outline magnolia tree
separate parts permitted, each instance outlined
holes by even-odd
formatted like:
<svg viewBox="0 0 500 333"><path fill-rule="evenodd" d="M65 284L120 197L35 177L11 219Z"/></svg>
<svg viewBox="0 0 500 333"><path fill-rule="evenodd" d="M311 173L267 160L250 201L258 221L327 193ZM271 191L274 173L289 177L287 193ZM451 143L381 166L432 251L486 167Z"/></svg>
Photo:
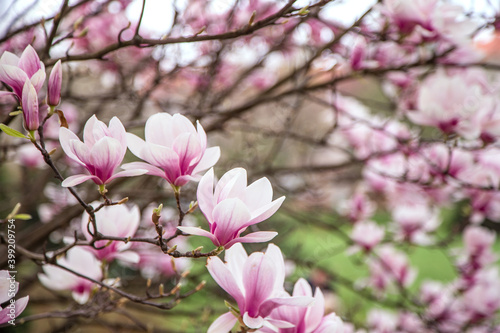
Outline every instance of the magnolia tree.
<svg viewBox="0 0 500 333"><path fill-rule="evenodd" d="M500 332L500 274L497 259L500 210L500 6L489 1L403 0L366 1L192 0L164 2L160 7L151 0L56 0L31 3L12 1L2 9L0 39L0 189L0 262L0 322L3 331L36 332L96 331L312 333L389 332Z"/></svg>

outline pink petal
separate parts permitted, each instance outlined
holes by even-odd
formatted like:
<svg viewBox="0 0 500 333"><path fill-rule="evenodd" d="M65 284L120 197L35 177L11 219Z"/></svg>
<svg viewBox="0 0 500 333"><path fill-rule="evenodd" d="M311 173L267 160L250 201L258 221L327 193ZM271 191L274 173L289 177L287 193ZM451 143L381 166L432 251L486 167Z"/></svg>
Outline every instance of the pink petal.
<svg viewBox="0 0 500 333"><path fill-rule="evenodd" d="M258 243L267 242L273 239L278 234L277 232L265 231L258 231L260 232L256 232L245 235L246 236L236 238L226 244L225 247L227 249L231 248L234 244L239 243Z"/></svg>
<svg viewBox="0 0 500 333"><path fill-rule="evenodd" d="M108 129L111 137L112 137L118 140L121 144L124 149L125 152L127 147L127 142L126 131L123 125L119 119L115 116L110 120Z"/></svg>
<svg viewBox="0 0 500 333"><path fill-rule="evenodd" d="M266 205L258 209L259 210L252 211L252 217L248 224L249 225L258 223L267 219L275 213L280 207L285 199L285 197L283 196Z"/></svg>
<svg viewBox="0 0 500 333"><path fill-rule="evenodd" d="M213 235L209 232L205 230L198 227L194 227L178 226L177 228L185 233L193 235L201 236L210 238L214 244L214 245L219 246L219 244L217 244L217 241Z"/></svg>
<svg viewBox="0 0 500 333"><path fill-rule="evenodd" d="M233 328L237 321L237 318L230 312L228 312L220 316L212 323L208 329L207 333L228 333Z"/></svg>
<svg viewBox="0 0 500 333"><path fill-rule="evenodd" d="M245 203L249 208L252 211L256 210L262 207L271 203L272 199L273 192L271 183L267 178L263 177L249 185L246 190L246 194Z"/></svg>
<svg viewBox="0 0 500 333"><path fill-rule="evenodd" d="M178 186L180 187L185 185L186 184L191 181L196 181L197 179L189 175L184 175L176 178L173 184L173 185Z"/></svg>
<svg viewBox="0 0 500 333"><path fill-rule="evenodd" d="M225 199L230 198L244 198L247 182L247 174L245 169L241 168L234 168L223 175L217 184L215 189L214 196L217 203Z"/></svg>
<svg viewBox="0 0 500 333"><path fill-rule="evenodd" d="M175 137L174 133L172 115L165 113L158 113L149 117L145 125L145 139L147 143L152 143L163 146L171 148L173 144Z"/></svg>
<svg viewBox="0 0 500 333"><path fill-rule="evenodd" d="M189 170L190 166L196 163L200 160L202 153L198 137L192 134L188 133L183 133L174 140L172 148L177 154L179 158L179 166L181 169L181 174L189 173L193 170Z"/></svg>
<svg viewBox="0 0 500 333"><path fill-rule="evenodd" d="M229 249L226 249L225 253L225 257L226 265L230 271L241 290L244 290L243 279L243 270L245 266L248 256L245 250L241 244L237 243Z"/></svg>
<svg viewBox="0 0 500 333"><path fill-rule="evenodd" d="M39 59L38 55L34 49L31 45L28 45L23 52L19 60L18 66L30 77L32 77L41 67L40 59Z"/></svg>
<svg viewBox="0 0 500 333"><path fill-rule="evenodd" d="M22 97L23 86L27 79L29 79L27 75L24 71L17 67L9 65L0 65L0 81L1 81L13 88L15 94L20 98Z"/></svg>
<svg viewBox="0 0 500 333"><path fill-rule="evenodd" d="M247 327L255 329L261 328L264 323L264 319L263 318L259 316L254 318L249 316L248 312L245 312L243 316L243 321Z"/></svg>
<svg viewBox="0 0 500 333"><path fill-rule="evenodd" d="M44 69L41 69L33 75L30 79L30 81L33 85L35 88L37 92L39 92L43 86L44 82L45 84L46 74Z"/></svg>
<svg viewBox="0 0 500 333"><path fill-rule="evenodd" d="M38 130L39 124L39 109L37 93L34 87L28 79L27 79L23 87L22 96L22 101L23 115L25 122L25 128L30 131Z"/></svg>
<svg viewBox="0 0 500 333"><path fill-rule="evenodd" d="M147 174L156 176L164 178L166 177L164 171L159 168L143 162L130 162L132 163L127 163L122 165L121 168L127 170L147 170Z"/></svg>
<svg viewBox="0 0 500 333"><path fill-rule="evenodd" d="M117 173L113 174L113 176L109 178L108 182L116 178L126 177L130 177L139 176L148 173L148 170L144 169L131 169L129 170L121 171Z"/></svg>
<svg viewBox="0 0 500 333"><path fill-rule="evenodd" d="M60 127L59 132L59 139L61 146L63 150L69 158L70 158L82 165L84 165L84 164L75 154L72 147L71 141L73 140L80 141L80 140L73 132L68 129L64 127Z"/></svg>
<svg viewBox="0 0 500 333"><path fill-rule="evenodd" d="M273 262L276 268L276 276L274 281L274 285L273 290L283 290L283 286L285 278L285 268L284 259L281 251L279 247L273 244L269 244L266 251L266 257L269 261Z"/></svg>
<svg viewBox="0 0 500 333"><path fill-rule="evenodd" d="M240 310L244 304L244 299L243 292L240 288L227 266L223 263L221 259L217 257L209 257L207 260L207 264L206 266L209 272L219 286L222 288L235 299L238 304Z"/></svg>
<svg viewBox="0 0 500 333"><path fill-rule="evenodd" d="M96 177L92 175L87 175L81 174L79 175L74 175L67 178L62 182L61 186L66 187L72 187L80 184L90 179L92 179L98 181L100 180Z"/></svg>
<svg viewBox="0 0 500 333"><path fill-rule="evenodd" d="M61 60L58 60L52 69L49 77L48 84L47 103L52 106L55 106L59 104L61 95L62 79L62 73Z"/></svg>
<svg viewBox="0 0 500 333"><path fill-rule="evenodd" d="M196 124L199 141L201 148L202 152L203 151L206 149L207 143L207 137L206 133L201 125L199 121L197 121Z"/></svg>
<svg viewBox="0 0 500 333"><path fill-rule="evenodd" d="M84 135L83 139L86 145L91 146L95 144L96 140L94 136L94 128L98 122L98 120L95 114L94 113L87 121L84 127Z"/></svg>
<svg viewBox="0 0 500 333"><path fill-rule="evenodd" d="M19 57L16 55L8 51L4 51L4 52L0 58L0 66L5 65L9 65L17 67L19 62Z"/></svg>
<svg viewBox="0 0 500 333"><path fill-rule="evenodd" d="M306 307L310 306L314 302L314 298L310 297L302 296L298 296L294 297L278 297L270 298L263 302L259 309L259 313L264 316L268 316L272 310L278 307L283 305L287 306Z"/></svg>
<svg viewBox="0 0 500 333"><path fill-rule="evenodd" d="M314 303L306 310L306 314L304 319L306 327L312 330L316 329L320 324L324 314L325 308L325 302L324 297L320 289L316 288L314 299ZM309 296L308 294L303 296ZM308 286L310 285L306 282Z"/></svg>
<svg viewBox="0 0 500 333"><path fill-rule="evenodd" d="M0 91L0 98L5 96L14 95L16 95L12 92L4 91Z"/></svg>
<svg viewBox="0 0 500 333"><path fill-rule="evenodd" d="M197 136L197 133L195 128L192 122L186 117L182 115L177 113L172 116L172 119L175 138L183 133L189 133Z"/></svg>
<svg viewBox="0 0 500 333"><path fill-rule="evenodd" d="M295 283L293 291L293 296L305 296L312 297L312 289L309 283L303 278L299 278L299 280Z"/></svg>
<svg viewBox="0 0 500 333"><path fill-rule="evenodd" d="M246 262L243 272L243 283L245 287L246 306L245 308L249 313L249 315L255 317L261 315L266 316L269 314L262 314L259 310L262 303L272 295L275 281L277 265L261 252L255 252L251 254Z"/></svg>
<svg viewBox="0 0 500 333"><path fill-rule="evenodd" d="M290 328L295 327L295 325L289 322L282 320L280 320L268 318L265 320L267 321L273 325L279 328Z"/></svg>
<svg viewBox="0 0 500 333"><path fill-rule="evenodd" d="M200 173L216 164L220 157L220 148L218 147L211 147L206 149L201 159L193 170L192 173L194 175Z"/></svg>
<svg viewBox="0 0 500 333"><path fill-rule="evenodd" d="M118 252L114 254L114 259L119 260L126 263L136 264L139 263L140 259L140 257L138 253L131 251L127 251L123 252Z"/></svg>
<svg viewBox="0 0 500 333"><path fill-rule="evenodd" d="M133 134L129 133L126 133L126 138L128 147L131 152L136 156L141 159L146 160L144 157L143 152L147 147L147 146L146 142L137 136Z"/></svg>
<svg viewBox="0 0 500 333"><path fill-rule="evenodd" d="M95 168L95 175L101 179L104 183L113 175L114 171L118 165L122 162L124 156L123 156L121 147L121 143L117 140L111 137L103 137L91 149L90 153L92 164Z"/></svg>
<svg viewBox="0 0 500 333"><path fill-rule="evenodd" d="M207 219L209 223L213 223L212 213L215 206L214 199L213 189L214 183L214 171L212 167L201 179L198 186L197 193L197 197L198 205L200 209Z"/></svg>
<svg viewBox="0 0 500 333"><path fill-rule="evenodd" d="M19 299L17 299L15 303L16 307L15 312L15 316L18 317L25 309L27 305L29 300L29 296L26 296Z"/></svg>
<svg viewBox="0 0 500 333"><path fill-rule="evenodd" d="M241 229L241 226L245 224L250 218L250 213L247 208L241 200L234 198L227 199L219 203L213 210L213 219L218 224L214 232L215 236L223 246L224 245L235 237L237 232Z"/></svg>

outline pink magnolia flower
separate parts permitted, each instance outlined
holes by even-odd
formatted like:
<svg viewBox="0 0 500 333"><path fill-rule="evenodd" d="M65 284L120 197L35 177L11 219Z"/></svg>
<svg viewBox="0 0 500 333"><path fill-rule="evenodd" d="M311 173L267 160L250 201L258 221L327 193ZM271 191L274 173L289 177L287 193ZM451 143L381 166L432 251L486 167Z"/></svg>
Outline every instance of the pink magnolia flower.
<svg viewBox="0 0 500 333"><path fill-rule="evenodd" d="M84 278L73 274L61 268L49 264L42 267L44 273L39 274L39 281L46 287L53 290L71 290L74 300L81 304L86 303L94 286L94 283ZM101 263L92 253L80 247L74 247L67 252L65 258L59 258L56 262L60 265L78 273L98 281L102 279Z"/></svg>
<svg viewBox="0 0 500 333"><path fill-rule="evenodd" d="M236 300L239 310L238 319L232 311L223 314L213 322L207 333L228 333L238 320L251 329L259 329L267 322L280 328L293 327L292 323L271 318L270 314L275 309L285 305L292 306L307 307L314 299L306 296L290 296L284 289L285 267L281 250L273 244L269 244L266 253L255 252L248 256L241 244L237 244L226 252L225 256L226 264L218 257L208 257L207 267L210 274L219 285Z"/></svg>
<svg viewBox="0 0 500 333"><path fill-rule="evenodd" d="M281 333L343 333L343 322L334 312L324 317L325 307L325 299L320 289L316 288L314 295L314 302L310 307L284 306L279 307L272 311L270 318L294 324L295 326L291 328L272 328L264 327L257 332L261 333L272 333L276 332ZM313 295L311 286L305 279L301 278L295 284L293 292L293 296L297 297L299 296L312 297Z"/></svg>
<svg viewBox="0 0 500 333"><path fill-rule="evenodd" d="M15 281L15 276L11 276L7 270L2 270L0 273L0 304L9 303L3 310L0 306L0 324L3 324L12 321L16 318L23 312L27 305L29 299L29 295L16 300L13 298L17 292L19 287L19 283Z"/></svg>
<svg viewBox="0 0 500 333"><path fill-rule="evenodd" d="M369 263L370 273L370 279L369 284L376 290L381 291L385 291L391 284L396 283L407 288L414 280L416 276L416 272L411 267L408 259L405 253L398 251L390 245L384 245L379 247L377 252L378 258L371 258Z"/></svg>
<svg viewBox="0 0 500 333"><path fill-rule="evenodd" d="M46 77L44 64L40 60L36 52L30 44L25 49L20 57L17 56L7 51L3 53L0 59L0 80L11 87L15 95L21 100L23 95L23 88L27 79L28 79L38 93L43 85Z"/></svg>
<svg viewBox="0 0 500 333"><path fill-rule="evenodd" d="M62 186L69 187L77 185L87 180L92 179L96 184L101 185L107 184L114 179L119 177L136 176L148 172L140 169L126 170L114 174L115 170L122 161L127 149L125 129L118 118L113 117L109 123L109 127L99 120L94 114L87 122L84 129L84 142L82 142L73 132L61 126L59 133L61 146L67 155L72 159L84 167L89 171L90 175L82 174L70 176L62 182Z"/></svg>
<svg viewBox="0 0 500 333"><path fill-rule="evenodd" d="M140 218L140 214L139 207L136 205L129 207L125 205L116 205L104 207L95 213L97 227L97 231L105 236L122 237L130 237L134 236L139 226ZM96 247L104 247L100 249L90 249L89 251L93 252L97 259L110 262L116 259L126 263L137 263L139 260L139 255L134 251L130 250L132 243L126 243L119 241L113 241L108 244L108 240L100 240L95 243ZM81 229L86 239L90 241L92 237L88 229L94 234L92 222L89 224L88 214L84 211L81 221ZM95 207L100 203L94 201L91 205Z"/></svg>
<svg viewBox="0 0 500 333"><path fill-rule="evenodd" d="M52 69L51 73L49 77L48 85L48 89L47 104L51 106L57 106L60 102L62 82L62 71L61 62L59 59L56 63Z"/></svg>
<svg viewBox="0 0 500 333"><path fill-rule="evenodd" d="M199 184L197 192L198 205L208 221L210 226L210 232L197 227L177 227L184 232L190 234L209 237L216 246L223 246L227 249L237 242L249 243L269 241L276 236L277 232L256 232L240 237L241 233L245 231L248 226L258 223L268 218L276 212L284 200L284 196L272 201L272 186L268 179L264 177L247 186L247 174L244 168L236 168L227 172L219 181L214 189L214 172L211 168L202 178Z"/></svg>
<svg viewBox="0 0 500 333"><path fill-rule="evenodd" d="M371 221L363 221L357 223L354 227L351 234L351 238L354 242L356 251L359 247L364 251L369 252L377 245L381 242L383 238L385 233L384 228L380 227L375 222Z"/></svg>
<svg viewBox="0 0 500 333"><path fill-rule="evenodd" d="M166 113L158 113L148 119L145 126L145 141L133 134L127 133L127 140L129 148L133 154L147 162L134 162L123 165L125 170L146 169L148 174L162 177L174 186L180 187L192 180L198 180L201 172L213 166L220 157L220 147L213 147L207 148L207 139L205 131L198 121L196 130L192 123L184 116L180 114L171 115Z"/></svg>

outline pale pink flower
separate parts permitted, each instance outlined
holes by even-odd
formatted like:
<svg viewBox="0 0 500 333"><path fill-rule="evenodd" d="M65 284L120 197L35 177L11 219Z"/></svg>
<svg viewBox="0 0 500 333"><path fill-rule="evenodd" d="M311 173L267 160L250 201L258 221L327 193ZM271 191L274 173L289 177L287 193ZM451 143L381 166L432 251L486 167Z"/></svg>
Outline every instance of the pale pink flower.
<svg viewBox="0 0 500 333"><path fill-rule="evenodd" d="M396 327L397 329L397 318L395 314L381 309L373 309L368 313L367 324L370 329L369 331L373 333L392 333L397 332Z"/></svg>
<svg viewBox="0 0 500 333"><path fill-rule="evenodd" d="M369 284L371 286L376 290L380 291L384 291L392 284L397 284L404 287L408 287L414 280L416 276L416 272L411 268L405 253L398 251L389 245L383 245L378 248L377 254L377 258L371 258L369 262L370 273Z"/></svg>
<svg viewBox="0 0 500 333"><path fill-rule="evenodd" d="M284 305L306 307L313 301L313 297L301 296L291 296L284 290L283 286L285 275L285 267L281 250L273 244L269 244L266 253L255 252L248 256L241 244L237 244L225 252L225 263L218 257L208 257L207 267L210 274L219 285L236 300L239 311L239 319L231 312L227 312L214 321L208 330L208 333L227 333L234 326L238 319L248 327L254 329L259 329L267 322L280 328L293 327L291 323L271 318L270 315L273 310Z"/></svg>
<svg viewBox="0 0 500 333"><path fill-rule="evenodd" d="M101 185L107 184L115 178L141 175L147 172L146 170L137 168L132 170L127 170L115 173L115 169L119 166L123 159L127 149L125 128L117 117L113 117L109 123L109 127L99 120L94 114L87 122L84 129L84 143L72 132L68 128L60 127L60 143L66 155L84 167L89 171L90 175L82 174L70 176L62 182L62 186L69 187L77 185L89 179L93 180L96 184Z"/></svg>
<svg viewBox="0 0 500 333"><path fill-rule="evenodd" d="M198 185L197 198L199 207L205 216L210 226L210 232L197 227L177 227L184 232L190 234L209 237L216 246L224 246L226 249L239 242L245 243L264 242L268 241L275 237L277 233L268 231L254 232L241 237L240 234L245 231L247 227L259 223L273 215L281 205L285 198L284 196L272 201L273 192L271 184L268 179L264 177L247 186L247 174L244 168L236 168L227 172L219 181L214 189L214 172L211 168L203 177Z"/></svg>
<svg viewBox="0 0 500 333"><path fill-rule="evenodd" d="M38 277L41 283L46 287L53 290L70 290L75 301L81 304L86 303L95 284L89 280L71 273L66 270L56 266L47 264L42 267L44 273L40 273ZM57 259L58 264L71 270L97 281L100 281L102 277L101 262L90 252L80 247L75 247L66 252L66 257Z"/></svg>
<svg viewBox="0 0 500 333"><path fill-rule="evenodd" d="M272 333L276 332L281 333L343 333L343 322L335 313L331 313L325 316L325 300L323 294L319 288L316 288L314 295L314 301L312 305L306 308L294 306L282 306L277 308L271 312L270 318L294 324L296 326L289 328L272 328L264 327L257 332L262 333ZM294 297L298 296L313 297L312 289L310 285L305 279L301 278L295 284L293 292Z"/></svg>
<svg viewBox="0 0 500 333"><path fill-rule="evenodd" d="M145 141L133 134L127 133L127 140L129 148L133 154L147 162L134 162L123 165L126 170L145 169L148 174L162 177L175 186L182 186L192 180L198 180L201 172L213 166L220 157L220 147L213 147L207 148L207 135L198 121L196 130L192 123L184 116L180 114L171 115L166 113L158 113L148 119L145 126Z"/></svg>
<svg viewBox="0 0 500 333"><path fill-rule="evenodd" d="M123 204L121 205L107 206L102 208L95 213L97 227L97 231L103 235L114 237L133 237L138 229L140 221L140 214L139 207L135 205L129 207ZM90 248L89 251L93 252L97 259L104 260L109 263L114 260L118 260L125 263L137 263L139 260L139 255L130 249L132 244L119 241L100 240L95 243L95 246L102 249L94 249ZM89 222L89 215L84 211L81 221L81 229L85 237L89 241L93 239L89 231L94 233L93 224ZM97 201L90 204L96 207L100 204Z"/></svg>
<svg viewBox="0 0 500 333"><path fill-rule="evenodd" d="M418 94L418 103L417 110L406 112L411 121L417 124L436 127L447 134L457 133L467 139L474 139L479 137L481 133L481 118L477 115L487 115L492 108L495 102L493 96L484 92L482 87L479 83L469 79L461 73L451 75L443 70L439 70L433 75L428 77L423 83Z"/></svg>
<svg viewBox="0 0 500 333"><path fill-rule="evenodd" d="M366 252L370 251L383 240L385 230L376 223L372 221L363 221L357 223L354 227L351 234L351 239L354 241L356 249L359 248Z"/></svg>
<svg viewBox="0 0 500 333"><path fill-rule="evenodd" d="M399 204L394 207L392 211L392 215L397 227L397 238L403 240L422 245L429 244L432 239L428 234L436 229L440 224L438 215L436 210L432 209L425 203L416 203L412 204Z"/></svg>
<svg viewBox="0 0 500 333"><path fill-rule="evenodd" d="M62 71L61 62L59 59L56 63L52 69L49 78L48 85L48 89L47 104L51 106L57 106L60 102L62 82Z"/></svg>
<svg viewBox="0 0 500 333"><path fill-rule="evenodd" d="M0 304L5 304L5 308L0 308L0 325L14 320L16 318L23 312L27 305L29 299L29 295L16 300L17 299L12 298L18 293L19 283L14 279L16 279L15 275L11 276L7 270L2 270L0 273Z"/></svg>
<svg viewBox="0 0 500 333"><path fill-rule="evenodd" d="M352 197L345 201L341 202L337 210L342 214L347 216L351 222L356 222L362 220L368 219L372 216L376 209L376 204L368 198L364 192L359 191L353 194Z"/></svg>
<svg viewBox="0 0 500 333"><path fill-rule="evenodd" d="M40 60L36 52L30 44L25 49L20 57L17 56L7 51L3 53L0 59L0 80L11 87L15 95L21 100L23 95L23 87L28 79L38 94L43 85L46 77L44 64Z"/></svg>

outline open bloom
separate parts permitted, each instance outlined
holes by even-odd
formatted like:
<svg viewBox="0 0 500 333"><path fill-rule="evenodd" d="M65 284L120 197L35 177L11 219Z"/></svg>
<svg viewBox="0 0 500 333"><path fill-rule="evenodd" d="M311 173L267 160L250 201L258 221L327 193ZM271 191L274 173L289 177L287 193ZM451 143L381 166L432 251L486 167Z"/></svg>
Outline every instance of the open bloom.
<svg viewBox="0 0 500 333"><path fill-rule="evenodd" d="M66 270L59 267L48 264L42 267L44 272L38 276L41 283L46 287L53 290L71 290L73 298L80 304L86 303L89 298L91 290L94 286L93 282L84 278L73 274ZM57 260L58 264L75 272L83 275L95 280L100 281L102 277L101 264L92 253L80 247L74 247L67 252L65 258L61 258Z"/></svg>
<svg viewBox="0 0 500 333"><path fill-rule="evenodd" d="M87 180L92 179L96 184L101 185L107 184L114 179L119 177L136 176L146 173L148 171L139 169L127 170L116 173L114 171L122 161L127 149L125 129L118 118L113 117L109 123L109 127L99 120L94 114L87 122L84 129L84 143L72 132L68 128L61 127L59 133L61 146L67 155L88 170L90 175L82 174L70 176L62 182L62 186L69 187L77 185Z"/></svg>
<svg viewBox="0 0 500 333"><path fill-rule="evenodd" d="M272 333L276 332L281 333L339 333L343 332L343 322L334 312L324 317L325 305L324 297L320 289L316 288L314 295L314 302L310 307L284 306L279 307L272 311L270 317L274 319L291 323L296 326L292 328L276 329L265 327L258 331L260 333ZM293 292L293 296L300 296L311 297L313 296L311 287L305 279L301 278L295 284Z"/></svg>
<svg viewBox="0 0 500 333"><path fill-rule="evenodd" d="M95 213L97 227L97 231L106 236L120 237L124 238L134 236L139 226L140 220L140 214L139 207L135 205L129 208L125 205L116 205L104 207ZM110 262L116 259L128 263L139 263L139 255L135 252L130 250L132 243L127 243L120 241L113 241L108 244L108 240L100 240L95 243L96 247L101 248L96 250L90 249L98 259ZM92 237L88 229L94 234L93 226L89 221L88 214L84 212L81 222L81 229L86 239L90 241ZM93 202L94 207L100 203Z"/></svg>
<svg viewBox="0 0 500 333"><path fill-rule="evenodd" d="M276 236L277 232L256 232L240 237L241 233L249 226L260 222L268 218L278 210L285 198L281 197L272 202L272 187L268 179L264 177L247 186L247 174L244 168L236 168L227 172L219 181L214 189L214 173L212 168L202 177L198 187L197 194L198 205L210 224L210 232L194 227L178 227L181 231L191 234L209 237L216 246L223 246L227 248L238 242L248 243L253 242L267 242Z"/></svg>
<svg viewBox="0 0 500 333"><path fill-rule="evenodd" d="M269 316L273 310L285 305L292 306L307 307L314 299L306 296L291 296L284 290L283 286L285 275L285 267L281 250L273 244L269 244L266 253L255 252L248 256L241 244L237 244L225 253L226 264L218 257L208 257L207 267L210 274L219 285L236 300L239 310L239 319L231 311L220 316L208 329L208 333L226 333L231 330L238 319L248 327L254 329L261 328L266 321L277 327L294 327L290 322L274 319Z"/></svg>
<svg viewBox="0 0 500 333"><path fill-rule="evenodd" d="M15 281L15 276L11 276L7 270L2 270L0 273L0 304L9 303L3 310L0 306L0 324L3 324L13 320L19 316L23 312L27 305L29 299L29 295L16 300L12 298L18 293L19 283Z"/></svg>
<svg viewBox="0 0 500 333"><path fill-rule="evenodd" d="M3 53L0 59L0 81L8 85L12 88L15 95L21 100L23 95L23 88L27 79L28 79L38 93L43 85L46 77L44 64L40 60L36 52L30 44L25 49L20 57L17 56L7 51Z"/></svg>
<svg viewBox="0 0 500 333"><path fill-rule="evenodd" d="M148 119L145 126L145 141L135 135L127 133L127 140L130 151L135 155L148 163L134 162L126 164L122 167L127 170L140 169L148 170L148 174L162 177L174 186L182 186L192 180L198 180L201 172L213 166L221 156L219 147L207 148L207 138L203 127L197 122L197 130L187 118L180 114L171 115L166 113L157 113Z"/></svg>

